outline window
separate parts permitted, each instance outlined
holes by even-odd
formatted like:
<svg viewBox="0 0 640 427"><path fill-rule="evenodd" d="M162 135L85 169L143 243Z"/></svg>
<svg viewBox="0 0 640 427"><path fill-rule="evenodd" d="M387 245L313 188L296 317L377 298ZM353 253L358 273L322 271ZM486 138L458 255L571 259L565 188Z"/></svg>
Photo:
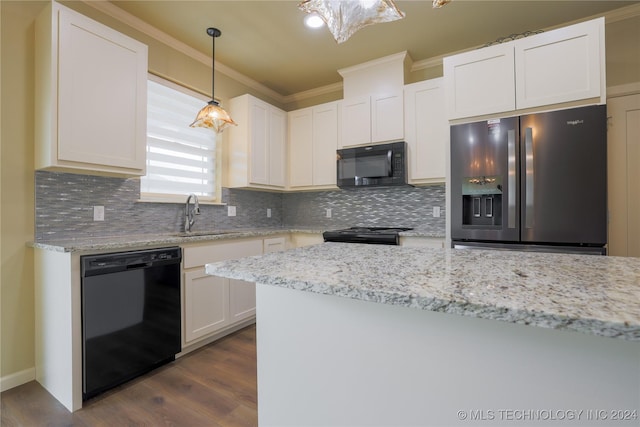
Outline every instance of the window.
<svg viewBox="0 0 640 427"><path fill-rule="evenodd" d="M197 93L151 75L148 81L147 144L146 176L141 178L141 199L146 200L182 201L187 194L194 193L204 200L216 201L219 193L217 182L217 163L216 134L209 129L188 127L198 112L209 99Z"/></svg>

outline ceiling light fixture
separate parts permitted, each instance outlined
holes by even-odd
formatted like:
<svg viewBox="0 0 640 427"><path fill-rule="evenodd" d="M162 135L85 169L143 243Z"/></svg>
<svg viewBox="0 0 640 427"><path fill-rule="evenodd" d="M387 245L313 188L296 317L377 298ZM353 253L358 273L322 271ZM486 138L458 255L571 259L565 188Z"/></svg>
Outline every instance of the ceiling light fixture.
<svg viewBox="0 0 640 427"><path fill-rule="evenodd" d="M311 13L307 15L306 14L304 21L306 26L310 28L319 28L325 25L325 23L321 16L320 16L316 13Z"/></svg>
<svg viewBox="0 0 640 427"><path fill-rule="evenodd" d="M388 22L404 18L405 14L397 8L393 0L305 0L298 4L298 8L308 14L304 23L310 28L320 28L325 22L338 44L348 40L355 32L364 27L372 24ZM453 0L433 0L432 8L440 8ZM312 24L315 20L316 24Z"/></svg>
<svg viewBox="0 0 640 427"><path fill-rule="evenodd" d="M357 31L366 26L379 23L389 22L404 18L404 13L400 11L392 0L306 0L298 4L298 8L307 13L316 13L324 20L335 39L339 43L346 41Z"/></svg>
<svg viewBox="0 0 640 427"><path fill-rule="evenodd" d="M216 28L211 27L206 30L208 35L212 37L212 98L205 107L202 108L198 113L196 118L193 123L190 124L191 127L200 127L211 128L217 133L221 132L230 125L237 125L226 111L220 107L214 96L215 68L215 39L221 35L221 31Z"/></svg>

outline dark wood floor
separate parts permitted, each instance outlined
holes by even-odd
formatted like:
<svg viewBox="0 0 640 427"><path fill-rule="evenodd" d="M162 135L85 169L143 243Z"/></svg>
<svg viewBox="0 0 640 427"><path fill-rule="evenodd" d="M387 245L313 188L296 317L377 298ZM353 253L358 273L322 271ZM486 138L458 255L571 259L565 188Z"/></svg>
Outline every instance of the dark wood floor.
<svg viewBox="0 0 640 427"><path fill-rule="evenodd" d="M76 426L192 426L196 427L237 426L257 426L257 403L255 325L246 328L185 356L148 374L85 402L81 410L71 413L35 381L6 391L1 394L1 427Z"/></svg>

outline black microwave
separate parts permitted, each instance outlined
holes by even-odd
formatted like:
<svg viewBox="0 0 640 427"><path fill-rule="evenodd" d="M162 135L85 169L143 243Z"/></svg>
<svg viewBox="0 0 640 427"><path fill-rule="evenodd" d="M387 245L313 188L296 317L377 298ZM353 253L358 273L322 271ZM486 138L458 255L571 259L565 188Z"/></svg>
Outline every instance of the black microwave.
<svg viewBox="0 0 640 427"><path fill-rule="evenodd" d="M405 141L381 144L337 150L337 187L346 188L407 185L406 145Z"/></svg>

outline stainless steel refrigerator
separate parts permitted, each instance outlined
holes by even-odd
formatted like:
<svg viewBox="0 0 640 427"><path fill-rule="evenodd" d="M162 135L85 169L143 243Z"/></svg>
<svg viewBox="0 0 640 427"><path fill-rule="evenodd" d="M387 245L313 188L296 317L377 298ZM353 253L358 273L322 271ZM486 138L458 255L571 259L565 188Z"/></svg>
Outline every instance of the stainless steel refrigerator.
<svg viewBox="0 0 640 427"><path fill-rule="evenodd" d="M451 234L453 247L470 247L477 246L548 251L605 254L607 238L607 173L606 106L600 105L526 115L451 126Z"/></svg>

